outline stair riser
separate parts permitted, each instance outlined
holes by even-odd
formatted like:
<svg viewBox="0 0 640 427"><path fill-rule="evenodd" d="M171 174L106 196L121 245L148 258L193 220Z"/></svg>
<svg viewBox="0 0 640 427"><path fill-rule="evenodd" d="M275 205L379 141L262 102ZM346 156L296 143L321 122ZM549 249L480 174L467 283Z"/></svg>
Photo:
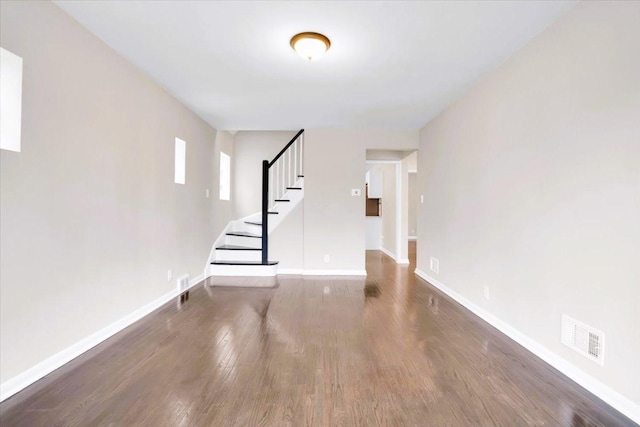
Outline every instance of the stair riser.
<svg viewBox="0 0 640 427"><path fill-rule="evenodd" d="M237 287L263 287L272 288L278 286L278 281L277 276L271 273L272 269L268 269L267 271L260 274L254 274L253 277L249 276L241 276L238 274L246 273L247 269L237 269L236 273L229 275L212 275L207 282L207 285L212 286ZM261 269L261 266L256 268ZM257 276L264 276L262 277L255 277Z"/></svg>
<svg viewBox="0 0 640 427"><path fill-rule="evenodd" d="M216 260L221 261L261 261L261 251L235 250L216 250Z"/></svg>
<svg viewBox="0 0 640 427"><path fill-rule="evenodd" d="M261 235L262 233L262 227L260 226L255 225L251 224L246 224L245 222L244 226L246 231L250 233Z"/></svg>
<svg viewBox="0 0 640 427"><path fill-rule="evenodd" d="M240 266L218 265L209 265L207 269L207 277L216 276L275 276L277 273L277 265L267 266Z"/></svg>
<svg viewBox="0 0 640 427"><path fill-rule="evenodd" d="M261 247L261 239L257 238L238 236L233 236L227 235L225 238L225 244L233 245L250 247L259 248Z"/></svg>

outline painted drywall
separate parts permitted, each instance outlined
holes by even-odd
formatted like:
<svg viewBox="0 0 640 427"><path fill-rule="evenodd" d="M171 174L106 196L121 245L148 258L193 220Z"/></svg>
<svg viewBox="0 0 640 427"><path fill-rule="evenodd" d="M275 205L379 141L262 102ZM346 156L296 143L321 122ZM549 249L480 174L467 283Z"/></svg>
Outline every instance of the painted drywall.
<svg viewBox="0 0 640 427"><path fill-rule="evenodd" d="M366 231L365 246L366 250L380 250L382 233L382 217L378 216L365 216L365 227Z"/></svg>
<svg viewBox="0 0 640 427"><path fill-rule="evenodd" d="M368 149L366 153L366 157L367 161L379 160L384 161L398 160L398 161L403 159L410 154L415 152L415 150L388 150L372 149Z"/></svg>
<svg viewBox="0 0 640 427"><path fill-rule="evenodd" d="M297 131L240 131L235 134L234 147L235 157L232 186L234 195L233 202L236 218L242 218L261 211L262 160L272 160L296 134Z"/></svg>
<svg viewBox="0 0 640 427"><path fill-rule="evenodd" d="M219 215L221 205L217 200L216 131L50 2L0 2L0 44L24 58L22 153L0 151L0 327L2 342L0 349L0 380L3 384L33 366L175 289L177 276L188 272L193 278L202 274L212 241L229 219ZM174 137L186 140L186 185L174 184ZM173 270L173 280L167 281L168 268ZM204 195L209 187L210 197Z"/></svg>
<svg viewBox="0 0 640 427"><path fill-rule="evenodd" d="M417 236L417 205L419 202L419 195L417 189L417 173L409 173L408 176L408 234L411 238Z"/></svg>
<svg viewBox="0 0 640 427"><path fill-rule="evenodd" d="M373 167L382 172L382 183L383 191L381 201L382 235L382 241L381 246L386 252L392 254L393 258L398 258L397 247L397 190L397 177L397 164L381 164Z"/></svg>
<svg viewBox="0 0 640 427"><path fill-rule="evenodd" d="M400 184L398 188L399 194L398 201L400 204L400 209L399 213L400 217L400 227L398 253L398 263L409 264L408 255L408 227L409 207L408 188L409 170L415 170L415 164L417 161L417 155L415 152L402 159L400 165L401 169Z"/></svg>
<svg viewBox="0 0 640 427"><path fill-rule="evenodd" d="M372 157L371 160L391 160L382 153L391 151L395 152L407 150L414 150L418 148L419 144L419 130L405 131L393 131L377 130L375 131L352 131L358 134L353 136L363 140L358 143L364 143L366 149Z"/></svg>
<svg viewBox="0 0 640 427"><path fill-rule="evenodd" d="M368 133L350 130L310 129L305 131L305 156L304 245L304 267L308 270L346 270L365 271L365 230L363 210L364 198L365 156L365 139ZM350 196L353 188L361 189L361 197ZM324 262L325 255L329 255L329 262Z"/></svg>
<svg viewBox="0 0 640 427"><path fill-rule="evenodd" d="M418 269L429 272L429 257L438 257L440 274L431 273L437 280L621 395L640 408L640 332L639 325L640 279L640 106L640 2L582 2L537 37L420 132L419 167L419 192L425 195L425 203L418 205ZM606 333L605 362L602 367L559 343L561 314L565 313ZM483 286L490 287L490 300L483 299Z"/></svg>
<svg viewBox="0 0 640 427"><path fill-rule="evenodd" d="M269 259L274 260L279 262L278 267L279 271L293 271L300 272L304 267L304 258L303 254L304 250L304 198L269 235Z"/></svg>
<svg viewBox="0 0 640 427"><path fill-rule="evenodd" d="M407 160L406 166L409 172L417 172L417 150L410 153L406 156L406 160Z"/></svg>

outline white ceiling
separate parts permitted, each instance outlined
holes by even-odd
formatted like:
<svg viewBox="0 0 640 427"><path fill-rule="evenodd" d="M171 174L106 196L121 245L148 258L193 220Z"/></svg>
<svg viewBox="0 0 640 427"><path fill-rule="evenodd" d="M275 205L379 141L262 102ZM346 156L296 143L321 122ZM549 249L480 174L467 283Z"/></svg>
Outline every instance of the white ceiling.
<svg viewBox="0 0 640 427"><path fill-rule="evenodd" d="M58 5L83 25L132 62L214 127L229 130L276 130L321 127L350 127L372 129L418 129L467 91L478 79L494 68L572 6L574 1L341 1L263 1L55 1ZM308 62L296 55L289 46L290 37L301 31L319 31L331 39L332 47L319 61Z"/></svg>

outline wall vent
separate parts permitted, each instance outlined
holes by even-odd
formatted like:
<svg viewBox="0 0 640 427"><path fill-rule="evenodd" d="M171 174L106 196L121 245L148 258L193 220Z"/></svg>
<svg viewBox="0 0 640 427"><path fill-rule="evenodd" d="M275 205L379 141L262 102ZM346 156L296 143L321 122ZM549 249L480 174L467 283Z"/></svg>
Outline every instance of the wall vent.
<svg viewBox="0 0 640 427"><path fill-rule="evenodd" d="M190 283L190 274L186 274L181 276L177 279L177 288L178 292L183 292L187 290L188 290Z"/></svg>
<svg viewBox="0 0 640 427"><path fill-rule="evenodd" d="M605 336L603 332L563 314L562 318L561 339L562 343L590 359L604 366L604 352Z"/></svg>

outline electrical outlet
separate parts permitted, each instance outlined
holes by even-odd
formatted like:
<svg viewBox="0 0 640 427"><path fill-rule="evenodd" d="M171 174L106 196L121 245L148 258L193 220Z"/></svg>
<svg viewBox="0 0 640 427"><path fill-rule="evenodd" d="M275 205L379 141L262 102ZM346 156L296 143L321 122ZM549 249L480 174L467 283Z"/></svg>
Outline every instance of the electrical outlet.
<svg viewBox="0 0 640 427"><path fill-rule="evenodd" d="M324 257L324 262L326 263L330 262L330 256L329 254L325 254Z"/></svg>
<svg viewBox="0 0 640 427"><path fill-rule="evenodd" d="M436 272L434 273L439 273L439 260L433 257L431 257L430 260L430 267L431 271Z"/></svg>
<svg viewBox="0 0 640 427"><path fill-rule="evenodd" d="M420 202L421 204L424 203L424 196L422 195L420 195Z"/></svg>
<svg viewBox="0 0 640 427"><path fill-rule="evenodd" d="M172 271L170 268L167 272L167 281L171 281L172 279Z"/></svg>
<svg viewBox="0 0 640 427"><path fill-rule="evenodd" d="M485 299L488 300L490 299L490 292L489 287L485 285L483 289L483 294Z"/></svg>
<svg viewBox="0 0 640 427"><path fill-rule="evenodd" d="M209 189L206 189L205 195L207 199L208 198L210 197L210 193Z"/></svg>

